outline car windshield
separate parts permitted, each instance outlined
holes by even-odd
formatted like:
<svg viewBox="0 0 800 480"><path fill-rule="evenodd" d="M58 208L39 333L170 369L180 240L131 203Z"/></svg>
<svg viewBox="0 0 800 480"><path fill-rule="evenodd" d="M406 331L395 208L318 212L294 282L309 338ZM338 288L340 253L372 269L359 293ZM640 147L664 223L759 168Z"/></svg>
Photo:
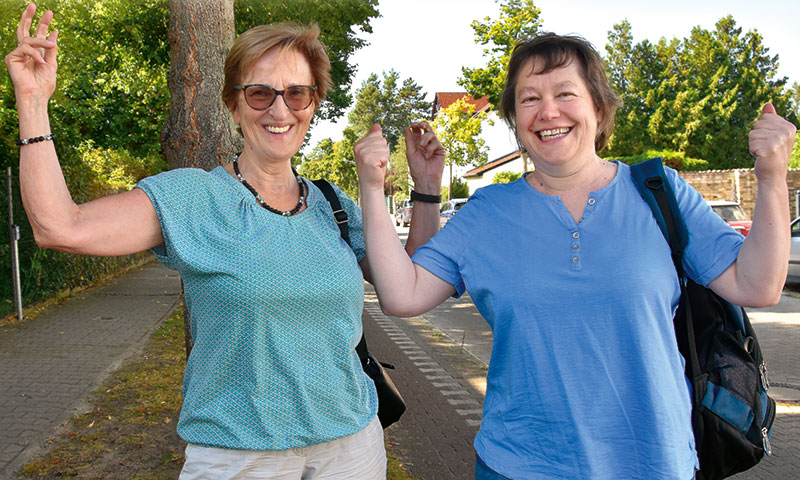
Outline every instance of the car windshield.
<svg viewBox="0 0 800 480"><path fill-rule="evenodd" d="M739 205L723 205L719 206L713 206L712 209L721 217L727 222L738 221L744 221L748 220L746 215Z"/></svg>
<svg viewBox="0 0 800 480"><path fill-rule="evenodd" d="M463 207L463 206L467 202L461 202L447 201L442 206L441 205L440 212L444 212L452 210L452 211L456 211Z"/></svg>

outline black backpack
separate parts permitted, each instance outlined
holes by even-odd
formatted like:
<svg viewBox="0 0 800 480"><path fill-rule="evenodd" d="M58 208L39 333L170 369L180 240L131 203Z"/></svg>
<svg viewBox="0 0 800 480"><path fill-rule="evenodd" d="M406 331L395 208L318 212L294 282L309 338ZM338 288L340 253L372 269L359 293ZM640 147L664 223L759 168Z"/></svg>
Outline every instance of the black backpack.
<svg viewBox="0 0 800 480"><path fill-rule="evenodd" d="M768 383L767 370L756 335L743 308L728 302L709 289L694 282L685 276L682 265L683 252L688 242L688 233L671 187L666 178L661 159L654 158L630 167L633 180L642 197L650 207L672 251L672 259L680 279L681 296L674 323L679 350L686 362L685 373L692 386L692 422L700 466L696 479L701 480L721 479L743 471L757 464L765 454L771 455L770 438L775 415L775 402L767 395Z"/></svg>

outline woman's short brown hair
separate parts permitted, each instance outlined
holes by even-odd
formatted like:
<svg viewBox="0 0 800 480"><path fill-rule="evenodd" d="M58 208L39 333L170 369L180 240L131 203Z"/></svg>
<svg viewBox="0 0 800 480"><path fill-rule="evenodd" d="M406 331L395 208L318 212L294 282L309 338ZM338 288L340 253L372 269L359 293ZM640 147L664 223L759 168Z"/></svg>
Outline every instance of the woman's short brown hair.
<svg viewBox="0 0 800 480"><path fill-rule="evenodd" d="M532 59L536 58L535 74L543 74L567 65L574 60L578 61L581 75L590 93L594 106L601 112L595 140L595 150L599 151L606 147L613 131L615 111L621 102L609 85L603 66L603 62L596 50L587 40L575 35L558 35L550 32L538 35L532 39L518 43L514 49L507 70L507 77L501 100L501 114L509 126L516 134L516 91L517 81L521 71Z"/></svg>
<svg viewBox="0 0 800 480"><path fill-rule="evenodd" d="M237 92L234 87L241 83L241 75L248 69L260 58L272 48L293 49L303 55L308 62L317 88L315 92L315 109L324 100L327 90L331 87L330 62L323 45L318 38L320 31L316 23L305 26L290 22L272 24L255 26L238 36L226 58L224 68L224 82L221 96L226 105L232 110L236 104L235 99Z"/></svg>

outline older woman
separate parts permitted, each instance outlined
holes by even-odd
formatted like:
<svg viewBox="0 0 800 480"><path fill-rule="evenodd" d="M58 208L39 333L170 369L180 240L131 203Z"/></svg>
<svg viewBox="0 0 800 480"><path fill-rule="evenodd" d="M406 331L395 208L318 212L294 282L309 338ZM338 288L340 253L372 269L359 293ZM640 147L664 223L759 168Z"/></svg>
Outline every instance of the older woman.
<svg viewBox="0 0 800 480"><path fill-rule="evenodd" d="M47 33L54 14L46 11L31 37L29 33L36 6L30 4L23 13L17 32L19 46L5 58L15 88L20 122L20 176L24 204L40 246L81 254L118 255L152 249L161 261L182 274L195 343L186 368L178 433L189 443L182 478L306 478L385 479L386 461L374 385L364 372L354 348L360 338L364 270L367 266L359 207L337 188L337 195L348 214L352 249L341 237L330 206L321 192L292 169L290 159L302 145L313 115L330 85L329 62L315 28L283 24L256 27L239 36L227 57L222 97L244 137L244 149L231 164L208 171L182 168L144 179L134 190L76 206L71 200L52 144L47 107L56 83L57 32ZM409 164L421 192L438 193L445 153L426 123L405 131ZM408 251L427 240L438 228L438 205L420 203L415 209ZM385 142L375 143L376 151L389 152Z"/></svg>
<svg viewBox="0 0 800 480"><path fill-rule="evenodd" d="M598 53L580 37L545 34L516 46L510 61L502 103L502 113L536 167L517 182L481 188L445 227L409 260L400 247L382 207L382 169L387 159L366 153L356 157L363 196L364 226L373 279L384 311L405 317L429 310L449 297L468 291L494 333L482 424L475 440L477 479L582 478L692 479L697 465L690 416L691 406L671 320L681 292L668 247L651 212L634 187L627 164L603 161L597 154L610 137L617 100L608 85ZM786 170L795 130L768 105L749 137L759 184L753 229L746 239L725 225L696 192L671 169L668 173L691 236L684 258L687 275L731 301L746 306L764 306L778 302L784 281L789 247Z"/></svg>

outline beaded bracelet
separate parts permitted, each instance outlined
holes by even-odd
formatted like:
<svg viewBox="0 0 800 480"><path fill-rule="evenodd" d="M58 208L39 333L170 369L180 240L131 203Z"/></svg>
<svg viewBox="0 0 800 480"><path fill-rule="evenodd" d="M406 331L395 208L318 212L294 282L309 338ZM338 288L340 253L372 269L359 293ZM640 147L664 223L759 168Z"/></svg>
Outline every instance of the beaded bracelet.
<svg viewBox="0 0 800 480"><path fill-rule="evenodd" d="M37 137L34 137L18 140L15 143L20 146L45 141L52 141L55 137L54 132L49 134Z"/></svg>

